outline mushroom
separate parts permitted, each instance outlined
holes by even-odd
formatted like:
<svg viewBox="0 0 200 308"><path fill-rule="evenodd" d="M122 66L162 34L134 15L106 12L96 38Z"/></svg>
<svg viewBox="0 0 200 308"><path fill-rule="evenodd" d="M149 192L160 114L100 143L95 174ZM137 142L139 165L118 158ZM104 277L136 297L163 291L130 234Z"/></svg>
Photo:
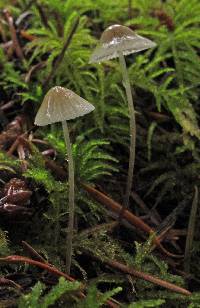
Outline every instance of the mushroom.
<svg viewBox="0 0 200 308"><path fill-rule="evenodd" d="M42 126L58 122L62 123L63 132L66 145L67 149L68 159L68 172L69 194L69 216L67 232L67 242L66 261L66 265L68 273L70 273L71 261L74 220L74 170L72 152L67 122L66 121L82 116L94 110L94 106L70 90L60 86L56 86L51 88L45 96L43 101L37 113L35 120L35 125Z"/></svg>
<svg viewBox="0 0 200 308"><path fill-rule="evenodd" d="M118 57L120 63L123 79L124 85L126 92L128 104L130 120L130 144L129 163L127 180L122 212L128 207L132 184L133 178L133 173L135 161L136 132L136 126L135 113L132 95L129 77L124 56L129 54L138 52L146 49L151 48L156 46L156 44L150 40L134 33L131 29L125 26L119 25L113 25L109 27L102 33L99 44L94 51L90 59L90 63L96 62L100 63L100 62L112 59ZM122 213L119 215L122 216Z"/></svg>

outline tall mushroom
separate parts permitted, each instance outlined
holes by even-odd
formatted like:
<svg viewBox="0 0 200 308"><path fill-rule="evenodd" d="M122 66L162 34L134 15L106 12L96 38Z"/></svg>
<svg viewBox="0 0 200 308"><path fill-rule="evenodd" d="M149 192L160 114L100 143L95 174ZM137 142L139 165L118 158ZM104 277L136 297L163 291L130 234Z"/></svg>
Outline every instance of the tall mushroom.
<svg viewBox="0 0 200 308"><path fill-rule="evenodd" d="M96 62L100 63L100 62L112 59L118 57L120 63L123 79L127 97L129 111L130 121L130 143L129 164L125 195L124 197L123 210L128 207L132 184L133 178L133 173L135 161L136 132L136 128L135 113L132 95L129 77L124 56L129 54L134 53L150 48L157 46L155 43L148 39L138 35L129 28L125 26L119 25L113 25L109 27L102 33L99 44L94 51L90 59L90 63Z"/></svg>
<svg viewBox="0 0 200 308"><path fill-rule="evenodd" d="M35 125L42 126L58 122L62 123L63 132L66 145L67 149L68 161L68 172L69 194L69 216L67 232L67 241L66 262L67 272L70 273L71 262L73 233L74 223L74 170L72 152L67 122L66 121L82 116L94 110L94 106L70 90L59 86L54 86L56 87L51 88L45 96L43 101L39 109L35 119Z"/></svg>

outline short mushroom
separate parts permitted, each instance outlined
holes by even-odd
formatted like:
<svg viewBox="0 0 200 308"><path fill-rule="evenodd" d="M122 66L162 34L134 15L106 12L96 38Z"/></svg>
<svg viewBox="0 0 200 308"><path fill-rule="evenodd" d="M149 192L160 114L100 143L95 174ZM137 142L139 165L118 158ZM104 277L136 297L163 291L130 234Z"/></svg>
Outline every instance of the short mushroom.
<svg viewBox="0 0 200 308"><path fill-rule="evenodd" d="M136 132L135 112L134 108L132 95L129 77L124 56L132 53L136 53L143 50L157 46L155 43L148 39L138 35L129 28L125 26L119 25L113 25L109 27L102 33L99 44L94 51L90 59L90 63L106 61L118 57L120 64L125 88L128 102L129 113L130 117L130 143L129 166L126 186L126 190L124 199L123 210L128 207L132 184L133 177L133 173L135 161Z"/></svg>
<svg viewBox="0 0 200 308"><path fill-rule="evenodd" d="M70 273L71 262L73 233L74 223L74 170L72 152L67 122L66 121L82 116L94 110L94 106L70 90L59 86L54 86L56 87L51 88L45 96L43 101L39 109L35 119L35 125L43 126L61 121L63 130L65 142L66 143L68 158L68 172L69 194L69 217L67 233L67 242L66 261L66 265L68 273Z"/></svg>

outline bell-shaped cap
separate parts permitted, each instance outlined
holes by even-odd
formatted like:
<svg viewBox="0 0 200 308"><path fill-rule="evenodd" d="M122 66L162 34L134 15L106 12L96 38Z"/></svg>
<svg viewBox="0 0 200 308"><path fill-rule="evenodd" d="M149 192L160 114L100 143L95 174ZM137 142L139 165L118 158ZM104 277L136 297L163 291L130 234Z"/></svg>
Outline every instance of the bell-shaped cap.
<svg viewBox="0 0 200 308"><path fill-rule="evenodd" d="M70 90L59 86L55 86L49 90L45 96L43 101L37 113L35 120L35 125L43 126L54 123L72 119L82 116L94 110L94 106L81 97Z"/></svg>
<svg viewBox="0 0 200 308"><path fill-rule="evenodd" d="M119 52L121 52L125 55L138 52L147 49L151 48L156 46L156 43L148 39L138 35L129 28L125 26L119 25L113 25L109 27L102 33L99 44L94 51L90 59L90 63L97 62L105 61L111 59L119 57Z"/></svg>

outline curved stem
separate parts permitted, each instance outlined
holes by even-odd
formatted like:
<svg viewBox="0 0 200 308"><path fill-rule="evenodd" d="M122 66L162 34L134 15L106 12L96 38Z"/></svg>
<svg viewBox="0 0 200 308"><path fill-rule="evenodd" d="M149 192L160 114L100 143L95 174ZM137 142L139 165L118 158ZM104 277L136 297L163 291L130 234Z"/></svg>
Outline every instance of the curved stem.
<svg viewBox="0 0 200 308"><path fill-rule="evenodd" d="M74 170L72 152L67 123L68 122L64 121L63 120L62 125L64 136L65 141L67 149L68 161L68 173L69 193L69 215L67 231L67 240L66 261L66 266L67 272L69 275L71 266L72 248L73 233L74 223L74 212L75 208L74 201Z"/></svg>
<svg viewBox="0 0 200 308"><path fill-rule="evenodd" d="M123 207L122 212L127 208L128 208L132 185L133 177L133 173L135 161L135 157L136 137L136 126L135 113L132 95L129 77L124 56L121 51L120 53L119 51L119 60L122 72L123 79L124 85L126 92L128 104L130 120L130 143L129 162L128 173L126 187L125 195L123 203Z"/></svg>

